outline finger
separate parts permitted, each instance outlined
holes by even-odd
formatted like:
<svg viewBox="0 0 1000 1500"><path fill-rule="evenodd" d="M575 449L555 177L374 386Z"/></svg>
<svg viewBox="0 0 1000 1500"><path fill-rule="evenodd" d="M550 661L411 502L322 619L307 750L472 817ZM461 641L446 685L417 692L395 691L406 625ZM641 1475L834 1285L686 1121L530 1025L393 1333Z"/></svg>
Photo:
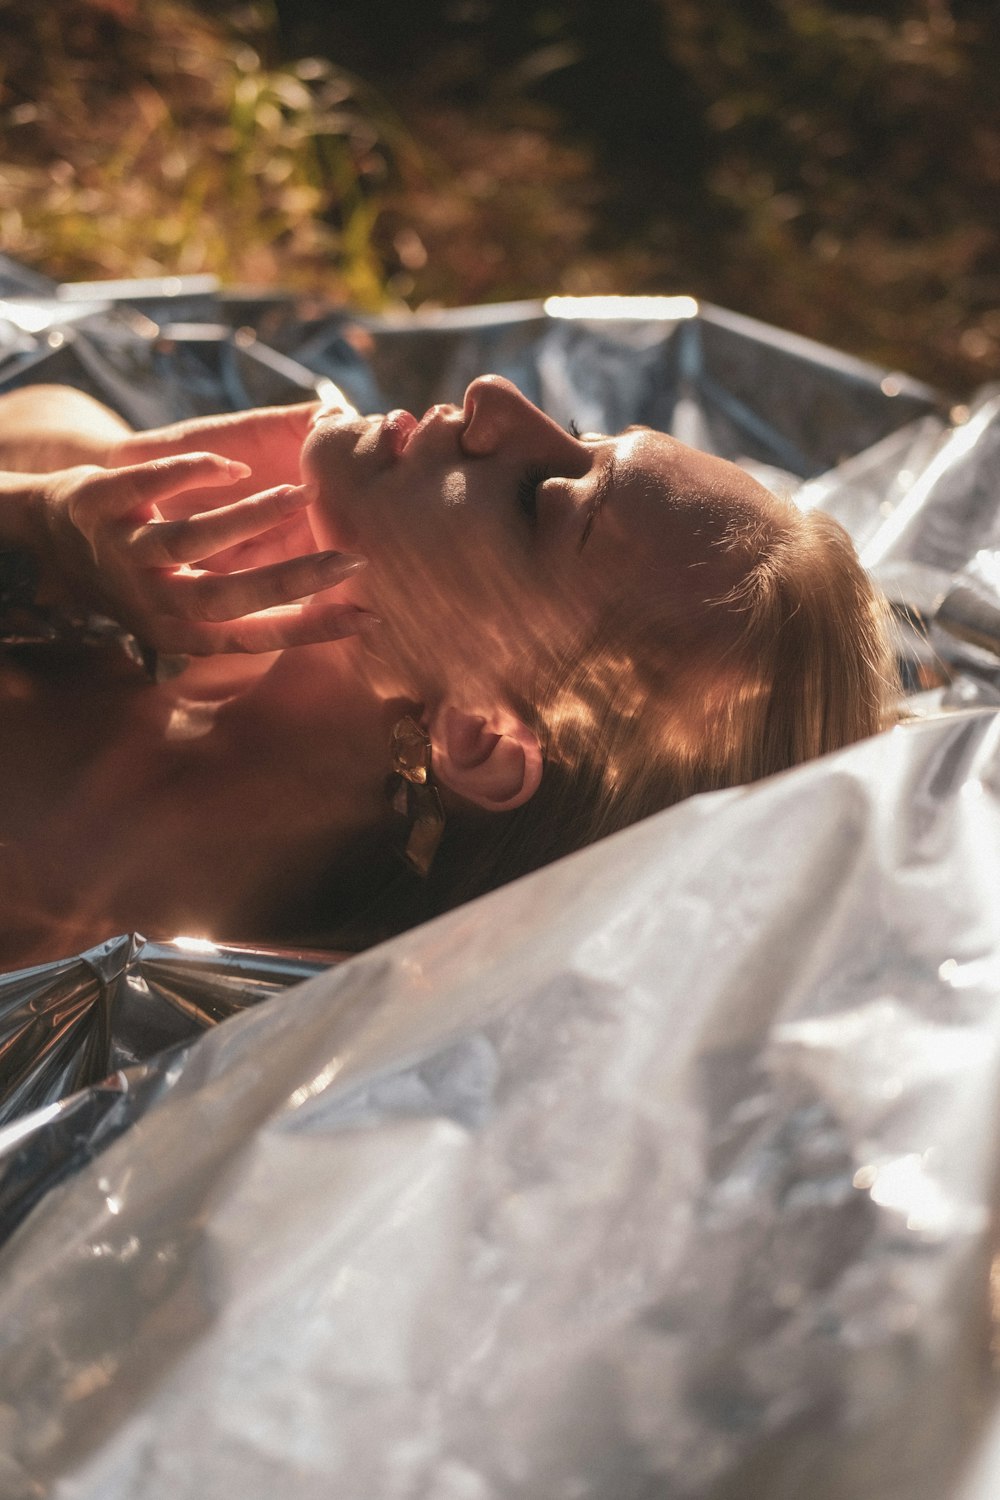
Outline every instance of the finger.
<svg viewBox="0 0 1000 1500"><path fill-rule="evenodd" d="M154 642L161 653L199 655L242 653L260 654L302 645L318 644L378 630L381 622L372 614L352 606L310 603L282 607L223 623L176 621L161 621Z"/></svg>
<svg viewBox="0 0 1000 1500"><path fill-rule="evenodd" d="M210 489L198 487L171 496L157 507L157 518L164 520L188 520L239 500L249 499L273 489L298 487L299 477L296 469L291 468L278 473L273 473L256 483L253 478L242 478L240 482L234 481L234 495L217 494Z"/></svg>
<svg viewBox="0 0 1000 1500"><path fill-rule="evenodd" d="M202 569L222 573L232 573L298 557L319 551L306 511L302 510L293 514L268 530L232 547L195 559L196 566Z"/></svg>
<svg viewBox="0 0 1000 1500"><path fill-rule="evenodd" d="M325 551L237 574L220 575L203 572L178 573L169 579L169 596L164 592L161 596L165 601L169 598L168 612L180 617L202 622L227 621L303 598L336 585L365 565L365 559L343 553Z"/></svg>
<svg viewBox="0 0 1000 1500"><path fill-rule="evenodd" d="M198 487L221 487L248 476L250 471L247 465L209 453L192 453L157 459L141 464L95 473L82 482L70 512L74 522L86 535L102 522L123 518L135 511L148 513L148 508L178 493Z"/></svg>
<svg viewBox="0 0 1000 1500"><path fill-rule="evenodd" d="M196 445L209 447L227 457L235 457L245 450L248 438L264 452L276 441L290 442L298 446L308 433L318 402L312 401L285 406L260 408L187 419L149 432L137 433L123 440L115 454L125 459L130 455L151 457L173 452L182 453Z"/></svg>
<svg viewBox="0 0 1000 1500"><path fill-rule="evenodd" d="M263 493L185 520L151 521L137 528L127 543L133 561L139 567L161 567L194 562L266 532L306 505L305 487L280 486Z"/></svg>

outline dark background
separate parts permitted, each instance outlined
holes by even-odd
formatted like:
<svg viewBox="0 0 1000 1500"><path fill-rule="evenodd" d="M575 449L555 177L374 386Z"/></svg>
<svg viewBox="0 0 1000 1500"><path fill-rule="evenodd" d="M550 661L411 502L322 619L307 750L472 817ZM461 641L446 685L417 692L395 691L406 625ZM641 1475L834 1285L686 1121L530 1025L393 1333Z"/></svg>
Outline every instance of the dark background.
<svg viewBox="0 0 1000 1500"><path fill-rule="evenodd" d="M277 281L369 306L486 301L556 292L691 292L962 391L996 375L1000 366L1000 87L1000 5L988 0L610 0L366 0L339 0L326 6L283 0L239 8L158 0L0 0L7 64L0 83L0 219L8 252L62 275L214 269L227 280Z"/></svg>

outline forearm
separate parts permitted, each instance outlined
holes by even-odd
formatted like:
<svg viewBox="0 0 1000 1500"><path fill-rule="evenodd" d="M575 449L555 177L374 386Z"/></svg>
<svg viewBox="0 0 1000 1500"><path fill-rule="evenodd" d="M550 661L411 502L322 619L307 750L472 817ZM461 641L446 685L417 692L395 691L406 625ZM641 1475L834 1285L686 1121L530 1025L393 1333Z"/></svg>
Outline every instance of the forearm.
<svg viewBox="0 0 1000 1500"><path fill-rule="evenodd" d="M0 470L8 473L42 473L72 467L82 463L106 466L109 451L133 430L123 419L95 399L71 387L39 385L20 388L0 396Z"/></svg>
<svg viewBox="0 0 1000 1500"><path fill-rule="evenodd" d="M52 571L45 543L44 498L48 476L17 473L0 472L0 642L44 640L49 626L43 617L36 616L34 606L59 605L58 590L52 589Z"/></svg>
<svg viewBox="0 0 1000 1500"><path fill-rule="evenodd" d="M0 471L0 550L29 549L37 555L43 547L43 487L46 476L41 474Z"/></svg>
<svg viewBox="0 0 1000 1500"><path fill-rule="evenodd" d="M0 395L0 551L30 551L41 570L40 585L47 593L56 567L47 508L50 477L56 473L82 464L104 466L111 449L132 431L124 421L94 399L71 387L41 385L25 387Z"/></svg>

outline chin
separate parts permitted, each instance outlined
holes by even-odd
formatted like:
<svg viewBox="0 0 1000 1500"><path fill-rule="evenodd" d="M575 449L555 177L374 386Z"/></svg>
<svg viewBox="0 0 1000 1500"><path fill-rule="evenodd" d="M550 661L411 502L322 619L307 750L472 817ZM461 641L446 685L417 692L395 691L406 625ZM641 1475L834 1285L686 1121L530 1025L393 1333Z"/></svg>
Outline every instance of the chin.
<svg viewBox="0 0 1000 1500"><path fill-rule="evenodd" d="M333 478L328 464L322 476L303 462L303 476L309 492L308 519L318 549L360 553L365 556L365 549L360 540L357 526L353 520L354 500L353 486Z"/></svg>
<svg viewBox="0 0 1000 1500"><path fill-rule="evenodd" d="M354 490L351 476L345 465L337 461L337 455L330 441L332 433L314 430L304 445L301 463L303 481L309 492L308 517L318 548L345 551L363 550L357 546L357 530L351 520L351 502Z"/></svg>
<svg viewBox="0 0 1000 1500"><path fill-rule="evenodd" d="M337 522L329 502L320 497L310 502L308 509L308 520L318 551L330 550L343 551L350 549L342 527Z"/></svg>

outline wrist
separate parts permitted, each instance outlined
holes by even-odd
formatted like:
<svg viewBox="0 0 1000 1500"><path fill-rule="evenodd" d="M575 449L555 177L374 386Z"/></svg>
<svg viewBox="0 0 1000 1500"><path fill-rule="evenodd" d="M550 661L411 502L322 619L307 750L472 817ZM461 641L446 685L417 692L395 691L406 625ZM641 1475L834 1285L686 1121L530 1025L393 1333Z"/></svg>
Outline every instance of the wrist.
<svg viewBox="0 0 1000 1500"><path fill-rule="evenodd" d="M46 532L46 481L49 476L42 474L0 472L0 549L28 549L38 557L44 556Z"/></svg>

